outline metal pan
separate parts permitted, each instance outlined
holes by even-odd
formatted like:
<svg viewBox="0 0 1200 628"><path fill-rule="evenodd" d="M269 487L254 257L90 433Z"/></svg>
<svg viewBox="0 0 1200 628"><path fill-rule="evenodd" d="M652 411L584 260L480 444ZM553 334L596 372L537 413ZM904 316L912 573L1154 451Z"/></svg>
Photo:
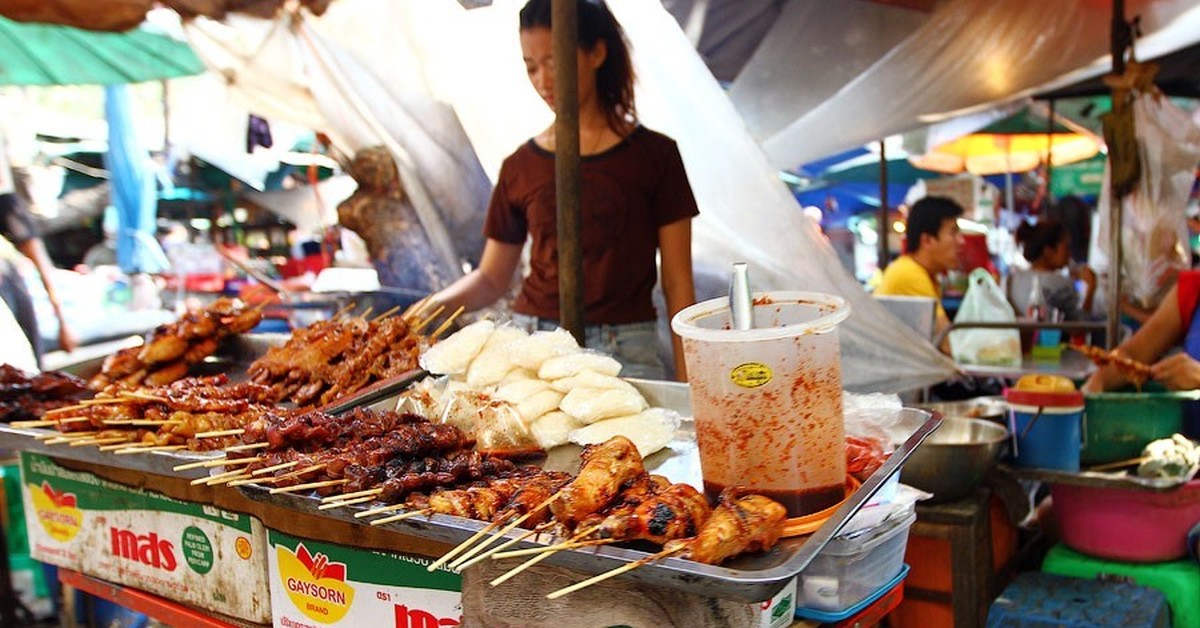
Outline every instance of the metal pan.
<svg viewBox="0 0 1200 628"><path fill-rule="evenodd" d="M932 431L940 425L941 416L921 410L905 408L900 411L903 421L921 425L858 490L813 535L782 540L768 553L738 557L718 566L671 558L647 565L622 576L654 586L668 587L703 596L751 602L769 599L811 562L828 541L834 537ZM684 421L667 449L651 455L644 461L648 471L664 475L673 481L702 486L698 451L692 421ZM408 535L446 543L460 543L484 526L484 522L444 515L433 515L427 518L410 519L381 526ZM648 556L647 552L614 546L557 552L544 562L586 573L599 573ZM319 512L320 499L312 495L270 494L266 488L248 485L237 488L250 498L313 514L365 525L368 520L354 518L355 513L373 507L369 503ZM686 384L630 379L652 405L677 410L682 415L690 415L690 401ZM553 450L543 463L544 468L574 472L578 469L580 447L564 446ZM534 547L533 543L526 542L514 547Z"/></svg>

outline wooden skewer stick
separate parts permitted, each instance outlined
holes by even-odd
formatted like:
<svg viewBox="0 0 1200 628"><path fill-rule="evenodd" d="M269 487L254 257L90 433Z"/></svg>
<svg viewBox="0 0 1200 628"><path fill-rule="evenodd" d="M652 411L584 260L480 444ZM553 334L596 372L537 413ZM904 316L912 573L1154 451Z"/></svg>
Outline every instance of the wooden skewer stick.
<svg viewBox="0 0 1200 628"><path fill-rule="evenodd" d="M334 501L341 501L366 496L374 496L382 493L383 488L372 488L350 493L346 493L325 497L320 500L324 503Z"/></svg>
<svg viewBox="0 0 1200 628"><path fill-rule="evenodd" d="M244 473L239 475L234 475L226 477L216 478L210 478L206 484L209 486L215 486L229 483L236 480L250 479L249 475Z"/></svg>
<svg viewBox="0 0 1200 628"><path fill-rule="evenodd" d="M183 424L182 420L160 420L138 419L125 419L123 420L105 420L101 422L107 426L162 426Z"/></svg>
<svg viewBox="0 0 1200 628"><path fill-rule="evenodd" d="M163 452L177 451L187 449L187 445L160 445L162 446L138 447L121 449L114 451L114 455L126 455L138 453Z"/></svg>
<svg viewBox="0 0 1200 628"><path fill-rule="evenodd" d="M300 464L299 460L283 463L259 469L252 472L251 475L256 476L264 475L279 470L288 469Z"/></svg>
<svg viewBox="0 0 1200 628"><path fill-rule="evenodd" d="M228 471L209 476L205 476L194 479L189 483L192 485L206 484L212 480L215 480L223 478L231 478L243 474L245 470L237 469L236 470Z"/></svg>
<svg viewBox="0 0 1200 628"><path fill-rule="evenodd" d="M263 443L253 443L241 445L231 446L224 449L225 452L240 452L268 448L270 443L261 442Z"/></svg>
<svg viewBox="0 0 1200 628"><path fill-rule="evenodd" d="M204 468L222 466L229 467L250 464L261 460L261 457L244 458L234 459L222 458L211 460L207 460L173 466L173 470L178 471L196 468Z"/></svg>
<svg viewBox="0 0 1200 628"><path fill-rule="evenodd" d="M511 539L468 560L464 561L462 557L454 564L452 563L451 567L459 571L463 570L479 562L481 562L489 558L494 554L530 537L537 535L549 528L558 524L554 521L549 521L541 524L517 537Z"/></svg>
<svg viewBox="0 0 1200 628"><path fill-rule="evenodd" d="M49 427L56 426L59 422L51 420L28 420L26 421L14 421L9 424L11 427L19 429Z"/></svg>
<svg viewBox="0 0 1200 628"><path fill-rule="evenodd" d="M60 419L56 419L56 424L67 424L83 422L92 421L91 417L79 416L74 417L67 417Z"/></svg>
<svg viewBox="0 0 1200 628"><path fill-rule="evenodd" d="M490 582L490 586L494 587L505 582L518 574L542 561L556 553L555 551L545 551L507 572L506 572ZM601 527L597 525L588 528L574 535L570 541L575 541L584 537ZM493 559L498 558L499 554L492 554Z"/></svg>
<svg viewBox="0 0 1200 628"><path fill-rule="evenodd" d="M359 316L359 318L365 321L368 320L368 316L373 312L374 307L373 305L367 307Z"/></svg>
<svg viewBox="0 0 1200 628"><path fill-rule="evenodd" d="M444 311L445 307L444 305L440 305L430 316L412 326L412 333L419 333L421 329L422 329L428 325Z"/></svg>
<svg viewBox="0 0 1200 628"><path fill-rule="evenodd" d="M42 415L45 417L54 414L68 412L72 412L87 409L88 405L81 403L72 405L59 407L48 410Z"/></svg>
<svg viewBox="0 0 1200 628"><path fill-rule="evenodd" d="M389 309L377 316L372 320L377 321L381 321L395 314L399 311L400 307L401 306L397 305ZM365 319L365 313L364 316Z"/></svg>
<svg viewBox="0 0 1200 628"><path fill-rule="evenodd" d="M409 322L417 320L427 307L433 295L430 294L414 303L407 308L401 316L404 319Z"/></svg>
<svg viewBox="0 0 1200 628"><path fill-rule="evenodd" d="M318 506L318 510L326 510L355 504L368 502L373 500L374 496L366 496L340 501L323 503Z"/></svg>
<svg viewBox="0 0 1200 628"><path fill-rule="evenodd" d="M546 599L555 599L624 573L679 552L688 546L682 544L674 548L661 551L655 554L630 563L553 592L547 595Z"/></svg>
<svg viewBox="0 0 1200 628"><path fill-rule="evenodd" d="M498 560L501 559L540 554L546 552L555 552L567 549L571 549L596 545L601 545L620 541L617 539L592 539L590 540L567 541L553 545L503 552L493 553L493 558Z"/></svg>
<svg viewBox="0 0 1200 628"><path fill-rule="evenodd" d="M436 339L449 328L461 313L465 310L465 306L459 306L436 330L428 336L431 341Z"/></svg>
<svg viewBox="0 0 1200 628"><path fill-rule="evenodd" d="M1141 456L1141 457L1111 462L1086 468L1085 471L1103 471L1122 468L1124 467L1138 465L1153 458L1149 456Z"/></svg>
<svg viewBox="0 0 1200 628"><path fill-rule="evenodd" d="M388 523L424 515L430 515L434 514L432 509L428 508L403 513L370 521L370 526L376 526Z"/></svg>
<svg viewBox="0 0 1200 628"><path fill-rule="evenodd" d="M479 530L467 539L444 554L438 559L427 566L427 571L431 573L473 545L493 530L503 525L507 519L509 515L507 515L501 519L494 520Z"/></svg>
<svg viewBox="0 0 1200 628"><path fill-rule="evenodd" d="M121 442L129 442L132 438L125 436L117 436L115 437L98 438L88 439L80 439L72 440L69 444L70 447L74 447L111 444Z"/></svg>
<svg viewBox="0 0 1200 628"><path fill-rule="evenodd" d="M288 493L311 489L342 485L351 481L346 478L338 479L314 482L270 489L270 494Z"/></svg>
<svg viewBox="0 0 1200 628"><path fill-rule="evenodd" d="M133 399L161 403L170 403L169 399L165 397L133 391L123 391L118 394L124 399Z"/></svg>
<svg viewBox="0 0 1200 628"><path fill-rule="evenodd" d="M351 302L338 310L331 316L331 320L335 320L339 318L351 310L356 307L356 302Z"/></svg>
<svg viewBox="0 0 1200 628"><path fill-rule="evenodd" d="M454 568L463 563L481 551L489 545L495 540L501 538L506 534L557 499L564 490L560 489L542 502L504 527L484 542L478 545L470 551L465 553L449 565Z"/></svg>
<svg viewBox="0 0 1200 628"><path fill-rule="evenodd" d="M134 448L143 448L153 446L154 442L130 442L126 441L126 442L113 445L106 445L98 447L100 451L113 451L121 449Z"/></svg>
<svg viewBox="0 0 1200 628"><path fill-rule="evenodd" d="M408 507L408 504L404 503L398 503L366 510L355 513L354 518L361 518L395 511L404 509Z"/></svg>
<svg viewBox="0 0 1200 628"><path fill-rule="evenodd" d="M34 437L37 440L51 440L85 438L93 437L100 432L96 431L81 431L79 432L53 432L45 434L39 434Z"/></svg>
<svg viewBox="0 0 1200 628"><path fill-rule="evenodd" d="M100 405L119 404L127 403L126 399L114 397L97 397L95 398L81 401L79 405L86 406Z"/></svg>
<svg viewBox="0 0 1200 628"><path fill-rule="evenodd" d="M48 445L54 445L65 444L81 440L89 440L95 437L98 432L91 432L85 437L76 437L60 436L48 439L43 441L43 444Z"/></svg>
<svg viewBox="0 0 1200 628"><path fill-rule="evenodd" d="M192 437L199 439L232 436L238 436L244 434L245 429L241 428L232 429L202 432L196 434Z"/></svg>
<svg viewBox="0 0 1200 628"><path fill-rule="evenodd" d="M279 479L283 479L296 478L306 474L324 469L327 465L327 463L317 463L319 464L314 464L295 471L292 471L280 477Z"/></svg>

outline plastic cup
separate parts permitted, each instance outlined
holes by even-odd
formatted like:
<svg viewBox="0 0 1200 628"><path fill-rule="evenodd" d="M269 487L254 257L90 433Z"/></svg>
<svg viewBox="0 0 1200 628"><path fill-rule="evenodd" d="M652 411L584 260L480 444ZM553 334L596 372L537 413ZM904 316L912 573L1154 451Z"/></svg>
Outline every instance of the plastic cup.
<svg viewBox="0 0 1200 628"><path fill-rule="evenodd" d="M739 486L772 498L786 506L790 517L804 516L831 506L844 499L845 456L840 355L836 326L849 315L849 306L840 297L814 292L781 291L755 294L753 307L754 329L732 330L727 298L720 298L698 303L679 312L672 320L672 329L681 337L687 366L705 491L714 500L725 488Z"/></svg>

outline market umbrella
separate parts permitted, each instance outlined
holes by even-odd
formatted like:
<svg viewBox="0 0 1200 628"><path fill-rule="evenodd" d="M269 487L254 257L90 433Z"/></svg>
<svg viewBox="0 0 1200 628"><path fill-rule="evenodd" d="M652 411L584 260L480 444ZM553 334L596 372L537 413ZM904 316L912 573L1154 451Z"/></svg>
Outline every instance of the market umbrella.
<svg viewBox="0 0 1200 628"><path fill-rule="evenodd" d="M142 82L198 74L205 71L205 66L186 43L145 30L136 29L120 33L94 32L63 26L16 22L0 16L0 85L31 85L35 86L100 84L105 85Z"/></svg>
<svg viewBox="0 0 1200 628"><path fill-rule="evenodd" d="M979 175L987 175L1026 172L1048 162L1056 166L1072 163L1090 158L1099 152L1100 144L1093 135L1076 131L1058 122L1048 129L1049 124L1026 108L1019 113L989 125L978 131L934 147L923 155L908 157L913 165L923 169L946 173L968 172Z"/></svg>

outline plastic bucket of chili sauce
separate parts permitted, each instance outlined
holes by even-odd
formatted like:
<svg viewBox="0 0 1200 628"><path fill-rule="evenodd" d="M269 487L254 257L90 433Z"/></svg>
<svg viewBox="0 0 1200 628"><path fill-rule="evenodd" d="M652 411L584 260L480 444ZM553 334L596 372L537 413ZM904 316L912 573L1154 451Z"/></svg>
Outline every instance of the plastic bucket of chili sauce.
<svg viewBox="0 0 1200 628"><path fill-rule="evenodd" d="M850 307L841 297L815 292L777 291L753 296L753 330L732 330L728 298L719 298L695 304L679 312L672 320L672 328L682 339L687 368L705 492L713 500L727 487L736 486L770 497L784 505L792 519L828 509L845 499L846 461L843 419L843 394L837 325L849 315Z"/></svg>

